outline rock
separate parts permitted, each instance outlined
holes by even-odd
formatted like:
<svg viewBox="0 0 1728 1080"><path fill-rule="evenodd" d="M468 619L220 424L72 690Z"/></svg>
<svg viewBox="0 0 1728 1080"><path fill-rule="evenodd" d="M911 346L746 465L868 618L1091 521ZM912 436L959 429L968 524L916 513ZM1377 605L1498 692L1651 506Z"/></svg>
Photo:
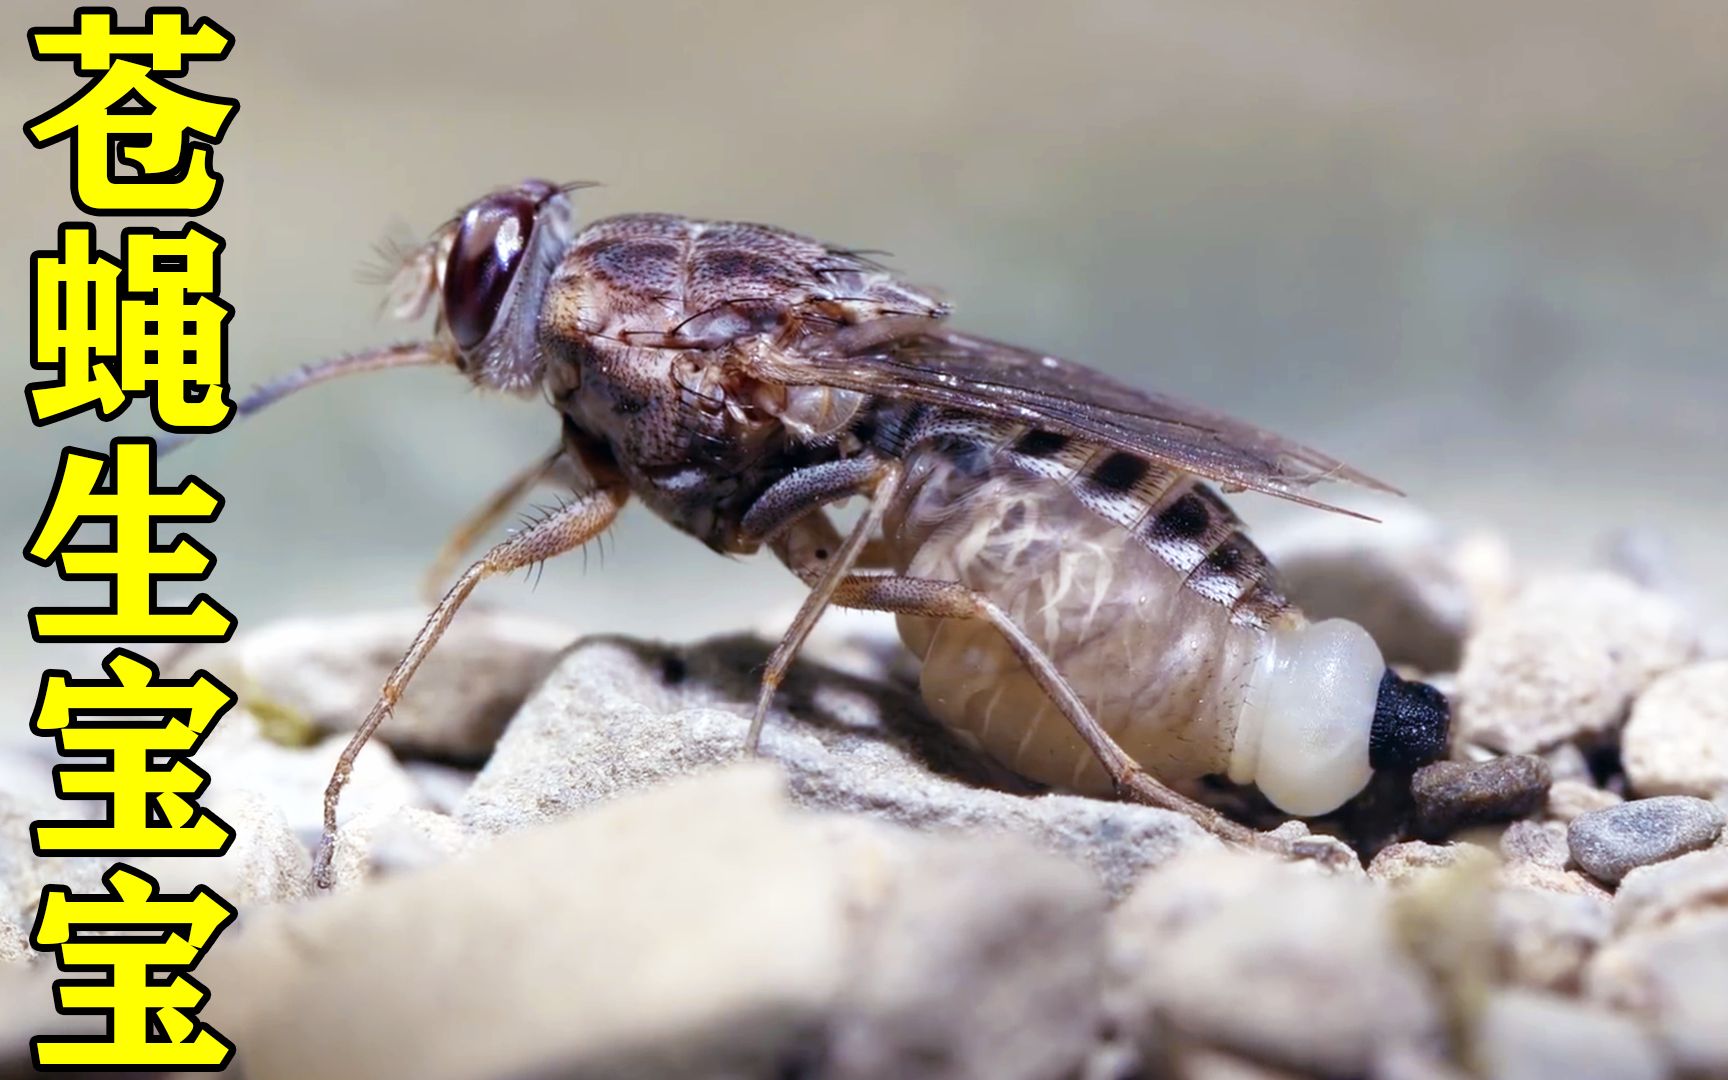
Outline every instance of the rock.
<svg viewBox="0 0 1728 1080"><path fill-rule="evenodd" d="M311 889L309 851L291 831L281 810L275 803L256 792L227 788L204 800L204 804L231 827L236 835L227 852L217 858L133 857L126 861L155 878L165 892L188 892L202 883L246 913L259 905L295 901L308 895Z"/></svg>
<svg viewBox="0 0 1728 1080"><path fill-rule="evenodd" d="M1228 1053L1200 1044L1183 1047L1171 1054L1169 1074L1174 1080L1301 1080L1301 1074L1284 1069L1271 1067L1238 1055ZM1103 1074L1097 1080L1118 1080L1147 1074L1128 1070Z"/></svg>
<svg viewBox="0 0 1728 1080"><path fill-rule="evenodd" d="M1583 896L1607 902L1612 895L1595 881L1584 874L1571 870L1565 870L1535 862L1504 863L1496 877L1501 887L1549 892L1570 896Z"/></svg>
<svg viewBox="0 0 1728 1080"><path fill-rule="evenodd" d="M257 793L281 811L291 832L308 848L316 844L322 830L323 795L336 761L349 738L337 735L308 748L284 747L264 737L255 716L238 707L223 717L193 759L212 777L207 796L215 807L236 793ZM339 823L369 809L424 805L423 797L385 745L373 740L361 752L339 806Z"/></svg>
<svg viewBox="0 0 1728 1080"><path fill-rule="evenodd" d="M19 963L33 962L40 956L28 944L28 934L34 925L43 886L50 884L65 884L75 893L99 890L101 875L110 863L93 857L69 856L36 857L31 848L29 827L32 821L48 818L77 816L75 804L51 798L22 797L13 791L0 790L0 958Z"/></svg>
<svg viewBox="0 0 1728 1080"><path fill-rule="evenodd" d="M1564 869L1570 857L1566 826L1558 822L1515 821L1507 827L1500 840L1500 851L1503 858L1510 862L1533 862L1559 869Z"/></svg>
<svg viewBox="0 0 1728 1080"><path fill-rule="evenodd" d="M1545 809L1546 817L1561 823L1569 823L1582 814L1618 805L1624 801L1621 796L1588 783L1570 780L1558 780L1550 788Z"/></svg>
<svg viewBox="0 0 1728 1080"><path fill-rule="evenodd" d="M1621 751L1624 767L1633 790L1640 795L1690 795L1708 799L1728 789L1728 659L1675 670L1656 680L1637 698L1622 737Z"/></svg>
<svg viewBox="0 0 1728 1080"><path fill-rule="evenodd" d="M1412 778L1411 789L1415 803L1418 830L1427 837L1443 836L1465 826L1524 817L1542 806L1551 781L1547 763L1539 758L1515 754L1475 765L1451 761L1436 762L1419 769Z"/></svg>
<svg viewBox="0 0 1728 1080"><path fill-rule="evenodd" d="M32 959L34 951L29 941L29 933L27 929L13 922L6 916L0 914L0 965L26 962Z"/></svg>
<svg viewBox="0 0 1728 1080"><path fill-rule="evenodd" d="M1572 822L1567 833L1573 860L1584 870L1603 882L1616 883L1632 869L1711 845L1723 831L1725 817L1720 809L1704 800L1683 796L1665 796L1634 801L1582 815Z"/></svg>
<svg viewBox="0 0 1728 1080"><path fill-rule="evenodd" d="M1622 880L1615 894L1614 903L1617 926L1624 932L1660 926L1697 913L1728 909L1728 848L1718 847L1683 855L1667 861L1633 869Z"/></svg>
<svg viewBox="0 0 1728 1080"><path fill-rule="evenodd" d="M1610 902L1605 895L1512 886L1499 889L1495 895L1492 915L1497 963L1502 980L1512 985L1567 994L1577 993L1588 961L1610 937L1614 921Z"/></svg>
<svg viewBox="0 0 1728 1080"><path fill-rule="evenodd" d="M415 807L370 807L339 827L332 850L331 883L335 889L351 889L374 877L398 873L441 862L474 846L475 837L448 815Z"/></svg>
<svg viewBox="0 0 1728 1080"><path fill-rule="evenodd" d="M922 829L953 829L1024 836L1042 848L1090 863L1114 895L1124 894L1144 870L1191 848L1216 848L1219 843L1184 815L1142 806L1069 796L1017 794L993 788L1017 782L952 743L920 710L911 689L860 679L814 664L795 664L763 733L762 753L788 768L794 798L807 806L846 811ZM554 819L628 791L738 760L756 687L752 671L759 670L768 648L754 639L728 638L677 648L595 637L576 644L516 717L458 808L457 819L480 831L500 832Z"/></svg>
<svg viewBox="0 0 1728 1080"><path fill-rule="evenodd" d="M1361 624L1376 639L1388 663L1408 665L1424 672L1455 670L1473 614L1473 598L1461 564L1459 540L1425 516L1406 512L1392 516L1374 528L1352 520L1315 517L1265 538L1286 594L1313 619L1343 617Z"/></svg>
<svg viewBox="0 0 1728 1080"><path fill-rule="evenodd" d="M1558 1077L1590 1077L1594 1080L1663 1080L1669 1071L1657 1047L1638 1025L1607 1010L1550 995L1507 989L1493 994L1483 1011L1477 1033L1476 1050L1484 1075L1499 1080L1551 1080Z"/></svg>
<svg viewBox="0 0 1728 1080"><path fill-rule="evenodd" d="M1418 970L1403 956L1394 935L1385 891L1371 883L1238 852L1191 853L1151 872L1114 913L1109 1011L1118 1028L1156 1048L1161 1029L1172 1028L1198 1041L1272 1066L1342 1075L1368 1075L1375 1062L1403 1047L1425 1052L1440 1042L1440 1015Z"/></svg>
<svg viewBox="0 0 1728 1080"><path fill-rule="evenodd" d="M1086 873L1005 840L995 844L927 839L888 827L831 829L789 808L778 769L752 764L678 782L552 824L506 836L447 863L401 874L303 906L268 910L206 958L198 973L212 993L203 1016L237 1043L249 1078L413 1076L431 1079L507 1076L631 1077L805 1075L867 1033L875 1059L835 1059L857 1077L917 1059L919 1076L1059 1075L1077 1072L1097 1028L1096 996L1102 969L1102 897ZM961 1024L949 1048L1023 1058L971 1061L922 1057L936 1025Z"/></svg>
<svg viewBox="0 0 1728 1080"><path fill-rule="evenodd" d="M1582 750L1574 743L1566 742L1544 751L1541 756L1548 762L1551 774L1556 784L1565 781L1576 781L1594 786L1594 778L1587 759Z"/></svg>
<svg viewBox="0 0 1728 1080"><path fill-rule="evenodd" d="M426 612L418 610L281 620L246 632L233 644L188 658L187 664L202 663L223 675L249 709L294 728L309 726L317 733L349 732L368 713L384 680L422 627ZM478 763L488 755L507 721L576 635L557 624L509 612L464 609L437 645L434 662L425 663L377 737L399 754Z"/></svg>
<svg viewBox="0 0 1728 1080"><path fill-rule="evenodd" d="M1621 723L1631 699L1658 675L1688 661L1697 646L1693 620L1674 602L1607 573L1554 576L1531 583L1503 610L1484 622L1468 643L1459 672L1456 737L1509 753L1535 753L1571 739L1607 733Z"/></svg>
<svg viewBox="0 0 1728 1080"><path fill-rule="evenodd" d="M1324 833L1316 833L1302 819L1289 819L1276 827L1266 831L1265 836L1279 839L1297 857L1329 872L1361 878L1365 876L1365 869L1356 850L1339 837Z"/></svg>
<svg viewBox="0 0 1728 1080"><path fill-rule="evenodd" d="M1092 875L1074 863L1028 849L1023 842L945 837L905 846L910 852L852 948L861 958L830 1032L821 1075L839 1080L916 1076L935 1078L1064 1076L1087 1056L1101 1023L1099 985L1104 956L1104 897Z"/></svg>
<svg viewBox="0 0 1728 1080"><path fill-rule="evenodd" d="M414 784L427 806L441 813L453 814L465 795L476 774L476 770L430 761L408 761L402 763L404 770Z"/></svg>
<svg viewBox="0 0 1728 1080"><path fill-rule="evenodd" d="M1409 841L1387 846L1375 855L1367 870L1368 878L1390 886L1398 887L1419 881L1434 873L1449 871L1462 866L1473 866L1485 869L1493 867L1493 854L1476 844L1462 842L1437 845L1419 841Z"/></svg>
<svg viewBox="0 0 1728 1080"><path fill-rule="evenodd" d="M1635 1014L1657 1038L1678 1074L1703 1077L1728 1075L1728 951L1728 910L1691 917L1664 927L1625 935L1602 950L1591 963L1586 980L1587 993L1594 999L1614 1009Z"/></svg>

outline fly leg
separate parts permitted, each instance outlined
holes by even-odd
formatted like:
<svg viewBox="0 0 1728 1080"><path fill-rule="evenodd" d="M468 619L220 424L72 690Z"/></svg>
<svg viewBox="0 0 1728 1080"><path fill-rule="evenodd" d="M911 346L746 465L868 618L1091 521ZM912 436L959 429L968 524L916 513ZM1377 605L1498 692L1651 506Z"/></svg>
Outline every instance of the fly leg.
<svg viewBox="0 0 1728 1080"><path fill-rule="evenodd" d="M840 607L946 619L983 619L998 631L1105 769L1120 796L1136 802L1182 813L1211 833L1228 842L1275 852L1280 855L1334 861L1337 849L1324 842L1309 843L1259 832L1170 788L1142 768L1104 730L1045 653L998 605L981 593L954 582L886 574L852 575L847 576L832 589L831 602ZM811 580L824 575L820 560L798 559L801 546L807 554L811 544L787 540L775 548L802 579Z"/></svg>
<svg viewBox="0 0 1728 1080"><path fill-rule="evenodd" d="M747 535L778 543L796 523L820 512L824 504L860 494L868 495L870 504L850 533L836 546L825 550L821 568L806 581L812 587L793 622L773 651L763 673L760 692L745 742L746 753L755 754L771 701L803 643L831 601L836 588L858 563L898 490L904 472L898 461L857 458L796 472L769 488L745 516L743 523Z"/></svg>
<svg viewBox="0 0 1728 1080"><path fill-rule="evenodd" d="M549 453L513 475L486 502L457 525L430 566L422 583L422 594L429 600L436 600L455 573L464 557L473 549L481 537L491 529L522 499L539 484L551 480L568 462L565 448L561 444Z"/></svg>
<svg viewBox="0 0 1728 1080"><path fill-rule="evenodd" d="M546 519L496 545L463 573L432 611L418 635L381 687L378 699L339 757L324 795L322 837L314 866L314 877L320 887L328 887L339 797L350 777L356 757L376 729L387 719L416 671L438 641L465 600L482 580L527 567L580 547L611 525L627 498L627 488L608 487L581 494Z"/></svg>

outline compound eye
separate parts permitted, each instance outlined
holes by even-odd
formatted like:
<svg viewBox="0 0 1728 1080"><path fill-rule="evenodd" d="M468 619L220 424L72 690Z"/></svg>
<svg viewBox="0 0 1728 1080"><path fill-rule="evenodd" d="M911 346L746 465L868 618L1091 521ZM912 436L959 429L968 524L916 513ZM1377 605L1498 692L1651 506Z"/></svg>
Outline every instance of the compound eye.
<svg viewBox="0 0 1728 1080"><path fill-rule="evenodd" d="M526 250L537 207L536 199L519 191L492 194L472 204L464 214L452 245L443 281L443 308L446 322L458 347L465 351L478 345L488 337Z"/></svg>

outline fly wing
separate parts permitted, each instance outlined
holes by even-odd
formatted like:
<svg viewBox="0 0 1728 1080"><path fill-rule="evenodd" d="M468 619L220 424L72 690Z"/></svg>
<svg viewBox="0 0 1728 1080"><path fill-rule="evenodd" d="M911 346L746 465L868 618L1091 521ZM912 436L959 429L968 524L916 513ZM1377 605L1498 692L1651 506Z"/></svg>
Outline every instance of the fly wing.
<svg viewBox="0 0 1728 1080"><path fill-rule="evenodd" d="M1335 479L1394 494L1397 490L1325 454L1245 422L1162 395L1136 390L1086 367L1040 353L928 325L899 337L858 350L814 350L800 354L769 352L751 364L760 376L793 385L820 385L939 405L1016 422L1135 453L1233 488L1251 489L1324 509L1360 516L1303 494L1314 483Z"/></svg>

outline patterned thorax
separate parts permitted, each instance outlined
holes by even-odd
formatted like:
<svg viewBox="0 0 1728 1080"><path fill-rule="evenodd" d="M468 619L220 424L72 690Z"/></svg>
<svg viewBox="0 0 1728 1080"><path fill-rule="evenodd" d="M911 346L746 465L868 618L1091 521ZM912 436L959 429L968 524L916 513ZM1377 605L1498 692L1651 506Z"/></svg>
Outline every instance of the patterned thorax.
<svg viewBox="0 0 1728 1080"><path fill-rule="evenodd" d="M894 278L886 268L855 252L826 245L782 229L753 223L700 220L665 214L629 214L596 221L580 232L554 281L553 295L560 299L559 323L577 333L645 345L714 350L749 335L814 333L891 316L942 318L948 309L939 299Z"/></svg>

